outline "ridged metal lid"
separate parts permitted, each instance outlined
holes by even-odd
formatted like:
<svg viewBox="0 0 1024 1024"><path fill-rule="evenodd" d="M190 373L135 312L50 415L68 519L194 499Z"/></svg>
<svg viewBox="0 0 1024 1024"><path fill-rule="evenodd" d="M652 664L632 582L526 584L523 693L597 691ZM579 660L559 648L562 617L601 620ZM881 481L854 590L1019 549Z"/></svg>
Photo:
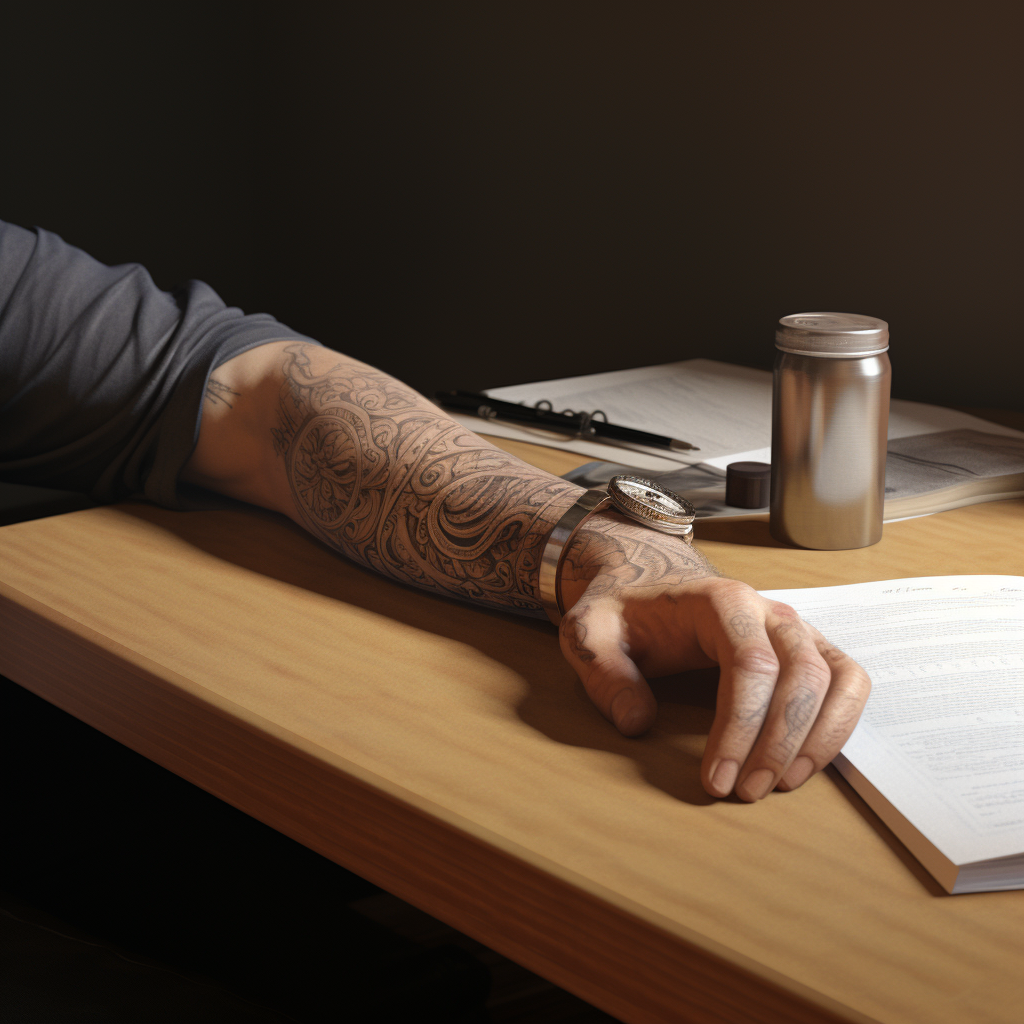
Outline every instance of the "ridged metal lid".
<svg viewBox="0 0 1024 1024"><path fill-rule="evenodd" d="M783 317L776 332L776 347L785 352L831 357L872 355L886 351L889 346L888 324L883 320L863 315L835 312L811 312L795 314Z"/></svg>

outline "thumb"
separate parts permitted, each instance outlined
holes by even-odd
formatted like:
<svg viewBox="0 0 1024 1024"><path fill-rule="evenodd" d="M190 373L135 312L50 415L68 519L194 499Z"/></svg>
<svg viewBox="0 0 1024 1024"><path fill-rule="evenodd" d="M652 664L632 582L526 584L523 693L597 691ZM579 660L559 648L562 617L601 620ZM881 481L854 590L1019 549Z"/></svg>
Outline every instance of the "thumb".
<svg viewBox="0 0 1024 1024"><path fill-rule="evenodd" d="M565 614L559 628L560 645L564 656L577 673L589 697L605 717L627 736L639 735L651 727L656 717L656 701L646 680L633 660L629 657L625 640L625 625L617 607L581 601Z"/></svg>

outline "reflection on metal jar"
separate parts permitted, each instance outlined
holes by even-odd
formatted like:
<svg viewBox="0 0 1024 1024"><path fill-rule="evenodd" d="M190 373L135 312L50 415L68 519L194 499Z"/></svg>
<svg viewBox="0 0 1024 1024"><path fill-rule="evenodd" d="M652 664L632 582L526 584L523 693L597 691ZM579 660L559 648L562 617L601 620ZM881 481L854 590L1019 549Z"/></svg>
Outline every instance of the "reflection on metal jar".
<svg viewBox="0 0 1024 1024"><path fill-rule="evenodd" d="M886 443L891 372L888 355L888 326L884 321L849 313L806 313L782 318L776 337L777 355L774 372L770 532L778 541L813 549L852 549L875 544L882 536Z"/></svg>

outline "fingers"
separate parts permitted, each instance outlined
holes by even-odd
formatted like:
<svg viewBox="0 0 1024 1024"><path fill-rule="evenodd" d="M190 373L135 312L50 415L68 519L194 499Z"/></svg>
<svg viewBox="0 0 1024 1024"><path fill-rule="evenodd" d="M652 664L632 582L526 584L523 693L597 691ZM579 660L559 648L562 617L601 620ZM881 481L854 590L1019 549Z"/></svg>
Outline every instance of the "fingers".
<svg viewBox="0 0 1024 1024"><path fill-rule="evenodd" d="M563 617L559 631L561 648L565 657L576 671L593 703L624 735L633 736L646 731L653 723L656 716L656 702L646 680L627 652L622 614L615 602L595 602L578 603Z"/></svg>
<svg viewBox="0 0 1024 1024"><path fill-rule="evenodd" d="M715 717L709 737L702 769L705 788L715 796L725 797L742 783L744 799L758 799L749 795L760 780L760 776L747 781L755 769L754 760L748 761L771 709L781 669L780 661L766 633L764 621L757 609L746 608L724 618L721 624L723 636L717 651L721 668ZM761 763L757 768L764 769L768 765ZM771 787L765 784L764 793Z"/></svg>
<svg viewBox="0 0 1024 1024"><path fill-rule="evenodd" d="M722 666L718 706L704 761L704 785L712 795L724 796L733 790L744 801L758 801L775 787L794 789L830 762L853 730L871 685L861 667L832 646L789 607L756 599L720 619L719 659Z"/></svg>
<svg viewBox="0 0 1024 1024"><path fill-rule="evenodd" d="M847 655L833 646L812 627L808 627L818 651L832 670L830 686L816 719L801 747L800 753L780 779L777 788L787 791L797 788L815 773L831 762L853 732L870 692L870 680L865 671Z"/></svg>
<svg viewBox="0 0 1024 1024"><path fill-rule="evenodd" d="M791 620L766 625L766 631L779 663L778 675L762 727L747 757L736 788L737 796L748 801L759 800L771 791L802 750L804 742L817 718L830 685L830 670L801 623L795 616Z"/></svg>
<svg viewBox="0 0 1024 1024"><path fill-rule="evenodd" d="M866 672L784 604L768 601L743 584L721 578L702 581L680 592L634 604L615 591L583 596L563 618L560 628L560 647L598 709L626 735L638 735L654 724L656 702L639 666L654 676L718 661L721 668L717 709L702 764L702 783L709 793L722 798L733 792L742 800L755 802L774 789L795 790L834 758L854 729L871 689Z"/></svg>

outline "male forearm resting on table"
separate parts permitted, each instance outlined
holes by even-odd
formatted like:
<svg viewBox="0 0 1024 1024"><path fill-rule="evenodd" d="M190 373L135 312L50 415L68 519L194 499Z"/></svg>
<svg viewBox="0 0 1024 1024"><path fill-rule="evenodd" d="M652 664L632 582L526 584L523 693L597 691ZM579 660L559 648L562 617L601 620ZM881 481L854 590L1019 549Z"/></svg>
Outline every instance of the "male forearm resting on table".
<svg viewBox="0 0 1024 1024"><path fill-rule="evenodd" d="M186 480L285 514L340 553L388 577L440 594L519 613L543 615L538 594L539 567L546 536L583 489L525 464L462 427L416 392L379 370L314 344L280 341L255 348L220 365L208 383L197 447L185 471ZM718 704L702 767L703 784L711 794L756 801L774 788L794 789L834 758L855 725L870 690L866 673L785 605L765 600L745 584L721 577L696 549L610 513L589 518L570 543L562 568L562 589L567 610L560 627L561 650L601 712L627 736L645 732L656 716L655 700L645 679L716 664L721 668Z"/></svg>

